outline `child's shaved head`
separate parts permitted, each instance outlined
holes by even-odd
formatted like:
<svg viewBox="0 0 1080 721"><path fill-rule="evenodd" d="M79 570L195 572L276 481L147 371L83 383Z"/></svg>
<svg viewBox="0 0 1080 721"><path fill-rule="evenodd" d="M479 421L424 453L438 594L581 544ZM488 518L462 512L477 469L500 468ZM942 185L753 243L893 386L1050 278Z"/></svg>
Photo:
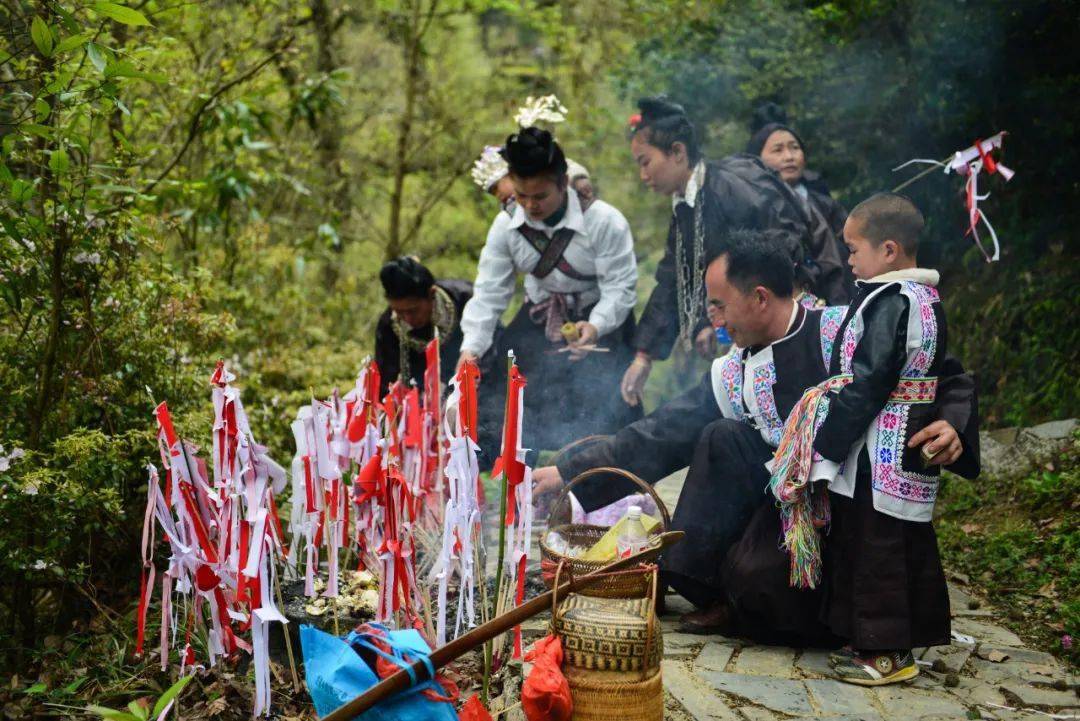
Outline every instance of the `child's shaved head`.
<svg viewBox="0 0 1080 721"><path fill-rule="evenodd" d="M923 215L910 199L898 193L882 192L874 195L860 203L850 212L849 219L860 223L861 234L876 248L887 240L892 240L901 246L905 254L913 258L917 255L920 234L925 224Z"/></svg>

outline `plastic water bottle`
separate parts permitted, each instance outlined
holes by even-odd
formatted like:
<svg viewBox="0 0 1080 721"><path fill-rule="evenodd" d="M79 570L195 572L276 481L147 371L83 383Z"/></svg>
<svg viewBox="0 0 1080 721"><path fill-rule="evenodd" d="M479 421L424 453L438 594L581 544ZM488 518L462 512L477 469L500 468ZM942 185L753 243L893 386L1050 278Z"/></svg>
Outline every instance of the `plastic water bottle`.
<svg viewBox="0 0 1080 721"><path fill-rule="evenodd" d="M618 558L625 558L635 554L649 547L649 538L641 519L642 512L640 506L629 506L623 527L616 544Z"/></svg>

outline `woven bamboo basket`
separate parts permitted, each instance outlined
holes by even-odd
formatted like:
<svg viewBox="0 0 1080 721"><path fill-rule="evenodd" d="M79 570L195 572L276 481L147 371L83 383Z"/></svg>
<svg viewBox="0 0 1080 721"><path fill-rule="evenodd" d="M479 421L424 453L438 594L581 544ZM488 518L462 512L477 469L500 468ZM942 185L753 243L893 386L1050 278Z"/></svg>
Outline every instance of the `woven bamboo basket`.
<svg viewBox="0 0 1080 721"><path fill-rule="evenodd" d="M650 585L649 568L643 564L637 573L614 574L602 581L592 584L581 592L585 595L604 598L644 598L648 596ZM557 509L568 499L568 495L575 486L596 475L607 474L621 475L634 483L653 498L662 517L660 528L652 533L653 537L669 529L671 521L667 507L651 486L631 472L613 467L597 467L584 472L565 485L552 505L552 509ZM539 540L542 560L550 566L565 564L573 575L584 575L599 570L611 561L587 561L555 552L546 543L546 533ZM567 523L553 526L549 524L549 531L559 532L573 546L592 546L610 529L600 526ZM658 546L655 551L642 557L642 561L653 561L661 554ZM544 573L544 583L552 589L552 579Z"/></svg>
<svg viewBox="0 0 1080 721"><path fill-rule="evenodd" d="M662 634L657 624L655 612L658 570L655 565L651 567L651 587L649 597L642 599L611 599L572 594L559 604L553 604L551 627L553 632L561 639L564 655L564 666L600 672L604 671L617 672L621 674L649 672L659 667L663 653ZM563 568L556 571L556 586Z"/></svg>
<svg viewBox="0 0 1080 721"><path fill-rule="evenodd" d="M567 675L573 701L572 721L664 721L664 696L661 672L658 667L642 680L638 674L626 674L623 681L594 680L595 672L579 671Z"/></svg>

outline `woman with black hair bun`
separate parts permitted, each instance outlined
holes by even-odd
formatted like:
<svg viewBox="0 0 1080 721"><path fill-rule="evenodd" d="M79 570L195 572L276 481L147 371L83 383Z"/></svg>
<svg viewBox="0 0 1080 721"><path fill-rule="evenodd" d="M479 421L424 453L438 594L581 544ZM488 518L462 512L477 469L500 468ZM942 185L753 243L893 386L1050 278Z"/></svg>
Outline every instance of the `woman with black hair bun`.
<svg viewBox="0 0 1080 721"><path fill-rule="evenodd" d="M375 359L381 371L380 396L384 396L392 382L399 380L407 384L411 382L422 387L426 361L425 348L434 336L435 330L439 330L442 381L446 383L452 377L462 338L460 319L465 305L472 296L472 284L466 281L450 279L436 280L430 270L413 256L403 256L386 262L379 273L388 307L377 320L375 335Z"/></svg>
<svg viewBox="0 0 1080 721"><path fill-rule="evenodd" d="M814 248L833 247L831 233L823 221L809 214L790 187L758 157L741 153L712 162L702 157L695 128L682 107L661 97L640 99L638 113L630 118L630 147L642 181L655 192L672 197L672 213L665 253L656 271L656 285L639 322L634 344L636 355L622 378L621 393L628 403L639 403L653 360L667 358L677 340L707 358L715 356L716 337L705 315L704 257L718 253L732 229L769 231L796 251L792 261L804 271L808 290L834 303L847 301L842 285L831 280L842 273L839 258L819 257Z"/></svg>
<svg viewBox="0 0 1080 721"><path fill-rule="evenodd" d="M843 239L843 228L848 215L846 209L830 195L828 188L818 172L807 169L806 146L799 134L786 122L786 115L780 115L782 119L769 121L752 128L753 133L746 147L746 153L758 156L792 188L809 213L818 214L831 231L836 254L840 257L844 287L849 296L854 293L854 277L847 264L848 251ZM754 114L757 121L765 120L765 115L760 110ZM831 256L832 248L826 250Z"/></svg>
<svg viewBox="0 0 1080 721"><path fill-rule="evenodd" d="M525 303L497 342L497 356L512 348L531 387L525 395L525 446L537 450L558 448L583 435L610 432L635 419L641 412L625 404L617 391L622 369L632 356L637 269L630 226L619 211L600 199L585 204L568 184L566 155L548 131L530 126L509 137L501 152L507 163L516 201L512 213L499 213L491 227L481 254L473 295L462 315L461 360L483 356L495 343L492 332L514 293L517 274L524 274Z"/></svg>

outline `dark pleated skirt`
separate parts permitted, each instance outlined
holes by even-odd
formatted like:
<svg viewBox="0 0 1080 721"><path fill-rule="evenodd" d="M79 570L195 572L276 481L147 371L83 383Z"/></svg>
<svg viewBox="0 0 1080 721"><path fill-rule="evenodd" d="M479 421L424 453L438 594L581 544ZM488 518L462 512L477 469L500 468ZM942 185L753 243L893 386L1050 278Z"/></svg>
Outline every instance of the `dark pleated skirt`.
<svg viewBox="0 0 1080 721"><path fill-rule="evenodd" d="M868 466L864 455L861 460L853 500L831 492L832 526L825 545L825 577L822 622L858 650L892 650L950 644L950 612L948 591L932 524L904 521L874 510Z"/></svg>
<svg viewBox="0 0 1080 721"><path fill-rule="evenodd" d="M555 450L578 438L595 434L610 434L643 416L641 406L632 407L623 402L619 388L623 374L633 359L634 352L631 343L634 331L634 321L632 313L621 327L599 339L597 345L610 350L603 353L591 353L580 361L571 361L568 353L554 352L560 347L547 340L543 327L528 317L531 304L525 303L500 337L493 372L500 375L499 390L505 396L505 361L507 349L514 351L519 369L526 377L523 446L534 450ZM489 427L502 429L503 397L498 397L496 403L484 404L498 420ZM590 308L586 308L574 320L586 319Z"/></svg>
<svg viewBox="0 0 1080 721"><path fill-rule="evenodd" d="M814 590L792 588L789 584L789 555L781 546L781 530L780 515L775 503L769 502L758 508L743 535L727 554L722 572L722 579L735 626L734 633L764 643L835 648L843 644L820 619L822 596L820 588Z"/></svg>

